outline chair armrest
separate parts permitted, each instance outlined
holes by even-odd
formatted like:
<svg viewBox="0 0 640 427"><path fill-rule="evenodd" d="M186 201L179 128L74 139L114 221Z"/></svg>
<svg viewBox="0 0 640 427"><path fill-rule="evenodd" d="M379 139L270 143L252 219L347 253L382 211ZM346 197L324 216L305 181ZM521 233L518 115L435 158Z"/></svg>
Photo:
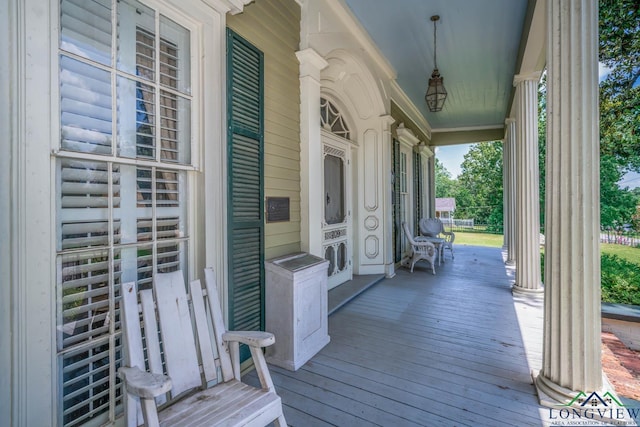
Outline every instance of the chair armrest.
<svg viewBox="0 0 640 427"><path fill-rule="evenodd" d="M127 392L144 399L151 399L166 393L172 388L172 381L168 376L161 374L156 374L140 370L138 367L121 367L118 371L118 376L124 381Z"/></svg>
<svg viewBox="0 0 640 427"><path fill-rule="evenodd" d="M447 237L445 237L446 241L452 244L455 238L455 234L456 233L452 232L443 231L442 234Z"/></svg>
<svg viewBox="0 0 640 427"><path fill-rule="evenodd" d="M275 338L272 333L259 331L229 331L223 334L222 339L228 342L238 342L253 347L266 347L275 343Z"/></svg>

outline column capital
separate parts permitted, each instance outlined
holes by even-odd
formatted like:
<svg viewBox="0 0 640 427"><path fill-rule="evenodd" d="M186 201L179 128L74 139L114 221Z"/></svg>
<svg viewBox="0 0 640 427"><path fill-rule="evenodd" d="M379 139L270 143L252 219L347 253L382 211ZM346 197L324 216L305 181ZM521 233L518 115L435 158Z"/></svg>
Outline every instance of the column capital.
<svg viewBox="0 0 640 427"><path fill-rule="evenodd" d="M515 123L515 118L509 118L505 119L505 125L508 126Z"/></svg>
<svg viewBox="0 0 640 427"><path fill-rule="evenodd" d="M519 74L518 74L514 76L513 85L516 86L520 83L527 81L535 81L536 83L540 80L542 73L541 71L537 71L529 73Z"/></svg>
<svg viewBox="0 0 640 427"><path fill-rule="evenodd" d="M313 48L307 48L295 53L300 65L300 77L304 77L309 76L319 80L320 72L330 64L318 53Z"/></svg>

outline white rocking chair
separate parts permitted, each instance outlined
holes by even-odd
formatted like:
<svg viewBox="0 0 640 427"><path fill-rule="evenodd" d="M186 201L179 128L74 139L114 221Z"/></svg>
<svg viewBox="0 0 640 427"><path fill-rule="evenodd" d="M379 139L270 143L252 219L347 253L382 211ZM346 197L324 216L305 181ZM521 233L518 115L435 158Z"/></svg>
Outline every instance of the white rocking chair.
<svg viewBox="0 0 640 427"><path fill-rule="evenodd" d="M410 260L411 264L411 272L413 272L414 266L419 260L427 260L431 265L432 272L435 276L435 260L437 253L435 245L427 241L416 241L410 231L407 223L403 221L402 226L407 239L411 246L412 252Z"/></svg>

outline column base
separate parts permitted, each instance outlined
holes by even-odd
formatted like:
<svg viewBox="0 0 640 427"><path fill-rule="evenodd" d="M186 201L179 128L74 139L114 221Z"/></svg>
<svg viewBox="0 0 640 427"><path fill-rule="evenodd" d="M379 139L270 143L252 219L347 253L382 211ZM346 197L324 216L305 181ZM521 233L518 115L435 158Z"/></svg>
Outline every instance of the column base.
<svg viewBox="0 0 640 427"><path fill-rule="evenodd" d="M532 373L532 378L537 392L540 405L547 407L556 407L569 406L579 393L579 392L560 386L544 376L539 371Z"/></svg>
<svg viewBox="0 0 640 427"><path fill-rule="evenodd" d="M507 259L505 262L505 265L510 266L514 266L516 265L516 261L515 260L511 260Z"/></svg>
<svg viewBox="0 0 640 427"><path fill-rule="evenodd" d="M388 278L392 278L396 275L395 271L395 267L394 263L390 263L392 264L386 264L385 267L385 277Z"/></svg>
<svg viewBox="0 0 640 427"><path fill-rule="evenodd" d="M561 386L544 376L538 371L532 371L531 375L538 395L539 405L550 408L549 413L550 420L562 418L561 410L566 414L577 414L590 421L603 422L607 424L612 423L619 425L635 425L627 411L618 412L622 405L617 395L603 373L603 389L595 391L589 390L574 391ZM593 393L597 394L598 405L593 406L588 402L578 400L579 398L588 399ZM613 402L605 402L609 397Z"/></svg>
<svg viewBox="0 0 640 427"><path fill-rule="evenodd" d="M512 293L514 294L532 296L542 296L544 292L544 288L540 286L541 287L535 288L527 288L521 287L516 284L513 284L512 289Z"/></svg>

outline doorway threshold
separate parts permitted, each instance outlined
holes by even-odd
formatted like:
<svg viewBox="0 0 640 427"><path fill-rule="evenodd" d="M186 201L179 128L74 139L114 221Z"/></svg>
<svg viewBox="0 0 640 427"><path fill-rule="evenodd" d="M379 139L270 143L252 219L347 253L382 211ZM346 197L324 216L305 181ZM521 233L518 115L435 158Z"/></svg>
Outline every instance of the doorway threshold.
<svg viewBox="0 0 640 427"><path fill-rule="evenodd" d="M371 275L353 275L352 280L347 281L340 285L328 291L328 315L332 314L366 290L385 278L385 274L373 274Z"/></svg>

